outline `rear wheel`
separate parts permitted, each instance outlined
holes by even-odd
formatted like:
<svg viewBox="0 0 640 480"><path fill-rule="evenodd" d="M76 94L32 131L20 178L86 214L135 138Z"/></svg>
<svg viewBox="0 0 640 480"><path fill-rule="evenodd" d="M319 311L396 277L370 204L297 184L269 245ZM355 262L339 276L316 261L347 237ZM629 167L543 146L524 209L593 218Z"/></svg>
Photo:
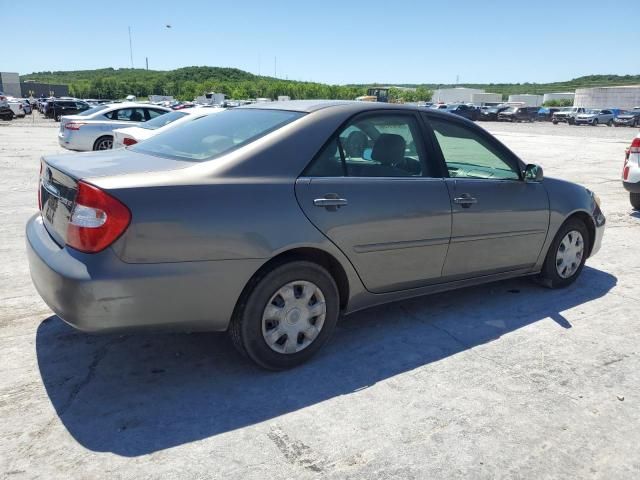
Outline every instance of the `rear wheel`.
<svg viewBox="0 0 640 480"><path fill-rule="evenodd" d="M630 202L632 206L635 210L640 210L640 193L630 193Z"/></svg>
<svg viewBox="0 0 640 480"><path fill-rule="evenodd" d="M552 121L553 125L557 125L558 123L559 122L554 120Z"/></svg>
<svg viewBox="0 0 640 480"><path fill-rule="evenodd" d="M253 280L251 285L240 299L229 328L229 333L236 348L260 366L267 369L276 370L291 368L302 364L314 355L327 341L335 328L339 313L339 293L335 282L329 273L317 264L305 261L295 261L275 268Z"/></svg>
<svg viewBox="0 0 640 480"><path fill-rule="evenodd" d="M93 150L95 151L100 150L107 150L112 149L113 143L113 137L111 136L104 136L97 139L93 146Z"/></svg>
<svg viewBox="0 0 640 480"><path fill-rule="evenodd" d="M609 127L613 126L613 119L612 119L607 122L607 126Z"/></svg>
<svg viewBox="0 0 640 480"><path fill-rule="evenodd" d="M543 267L539 277L544 285L553 288L561 288L572 284L580 274L583 268L588 253L589 233L585 224L577 219L568 219L558 231L547 253Z"/></svg>

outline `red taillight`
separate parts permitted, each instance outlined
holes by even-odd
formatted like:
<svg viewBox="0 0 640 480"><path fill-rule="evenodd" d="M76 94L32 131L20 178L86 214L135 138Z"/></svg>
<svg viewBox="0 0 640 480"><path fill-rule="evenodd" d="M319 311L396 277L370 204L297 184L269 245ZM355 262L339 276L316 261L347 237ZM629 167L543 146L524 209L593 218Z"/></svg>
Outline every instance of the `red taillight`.
<svg viewBox="0 0 640 480"><path fill-rule="evenodd" d="M138 143L136 139L126 137L126 138L123 139L123 144L126 146L130 146L135 144Z"/></svg>
<svg viewBox="0 0 640 480"><path fill-rule="evenodd" d="M636 154L640 153L640 137L636 137L632 142L628 152L631 154Z"/></svg>
<svg viewBox="0 0 640 480"><path fill-rule="evenodd" d="M70 130L79 130L81 126L85 125L85 123L76 123L72 122L65 124L64 128Z"/></svg>
<svg viewBox="0 0 640 480"><path fill-rule="evenodd" d="M625 165L625 166L623 170L623 180L627 180L629 175L630 167Z"/></svg>
<svg viewBox="0 0 640 480"><path fill-rule="evenodd" d="M67 229L67 245L73 248L86 253L95 253L103 250L109 246L122 235L130 223L131 214L128 208L118 200L96 187L81 181L78 185L78 191Z"/></svg>

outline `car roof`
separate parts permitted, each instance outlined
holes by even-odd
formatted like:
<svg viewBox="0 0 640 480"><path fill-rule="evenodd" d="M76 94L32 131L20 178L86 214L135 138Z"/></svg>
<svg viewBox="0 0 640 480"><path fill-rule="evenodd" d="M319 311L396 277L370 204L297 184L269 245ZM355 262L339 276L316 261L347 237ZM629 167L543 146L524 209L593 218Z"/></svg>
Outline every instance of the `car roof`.
<svg viewBox="0 0 640 480"><path fill-rule="evenodd" d="M292 100L288 101L255 103L236 107L238 109L270 109L294 111L308 113L330 108L339 108L353 111L354 113L362 111L372 110L391 109L425 110L425 107L418 107L414 105L393 104L382 102L366 102L351 100Z"/></svg>

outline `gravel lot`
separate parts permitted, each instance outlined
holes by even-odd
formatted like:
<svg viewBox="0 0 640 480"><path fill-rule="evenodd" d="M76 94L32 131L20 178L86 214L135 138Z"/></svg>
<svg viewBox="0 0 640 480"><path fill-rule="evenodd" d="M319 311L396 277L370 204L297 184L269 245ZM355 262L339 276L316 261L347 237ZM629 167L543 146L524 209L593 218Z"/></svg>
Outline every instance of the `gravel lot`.
<svg viewBox="0 0 640 480"><path fill-rule="evenodd" d="M550 124L483 124L524 159L544 165L545 174L579 182L599 193L609 223L601 252L589 260L581 278L567 290L549 291L526 280L507 281L370 309L342 320L331 343L313 362L290 372L267 374L238 357L223 334L91 336L72 330L50 312L32 288L26 261L23 228L28 217L36 211L38 160L41 154L58 152L55 122L29 118L0 124L0 352L0 478L237 478L248 479L361 478L595 478L636 479L640 477L640 247L640 214L633 213L619 179L624 151L637 131L625 128L554 126Z"/></svg>

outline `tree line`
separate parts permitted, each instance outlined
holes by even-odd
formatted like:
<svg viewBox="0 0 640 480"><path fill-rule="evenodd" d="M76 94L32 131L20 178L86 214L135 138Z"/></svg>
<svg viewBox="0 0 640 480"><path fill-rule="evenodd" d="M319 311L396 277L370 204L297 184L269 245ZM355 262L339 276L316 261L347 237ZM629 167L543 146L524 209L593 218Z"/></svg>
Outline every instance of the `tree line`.
<svg viewBox="0 0 640 480"><path fill-rule="evenodd" d="M23 80L31 80L53 84L58 83L67 84L71 95L80 98L106 98L113 99L122 98L132 94L142 98L151 95L170 95L181 100L192 100L197 96L210 92L222 93L232 99L267 98L275 99L279 96L288 96L292 99L353 99L366 94L367 86L332 85L315 82L285 80L267 76L259 76L238 69L214 67L186 67L171 71L158 71L139 69L114 69L110 68L94 70L47 72L38 72L22 76ZM391 89L390 96L392 101L405 102L428 101L431 97L431 90L421 87L414 90Z"/></svg>

